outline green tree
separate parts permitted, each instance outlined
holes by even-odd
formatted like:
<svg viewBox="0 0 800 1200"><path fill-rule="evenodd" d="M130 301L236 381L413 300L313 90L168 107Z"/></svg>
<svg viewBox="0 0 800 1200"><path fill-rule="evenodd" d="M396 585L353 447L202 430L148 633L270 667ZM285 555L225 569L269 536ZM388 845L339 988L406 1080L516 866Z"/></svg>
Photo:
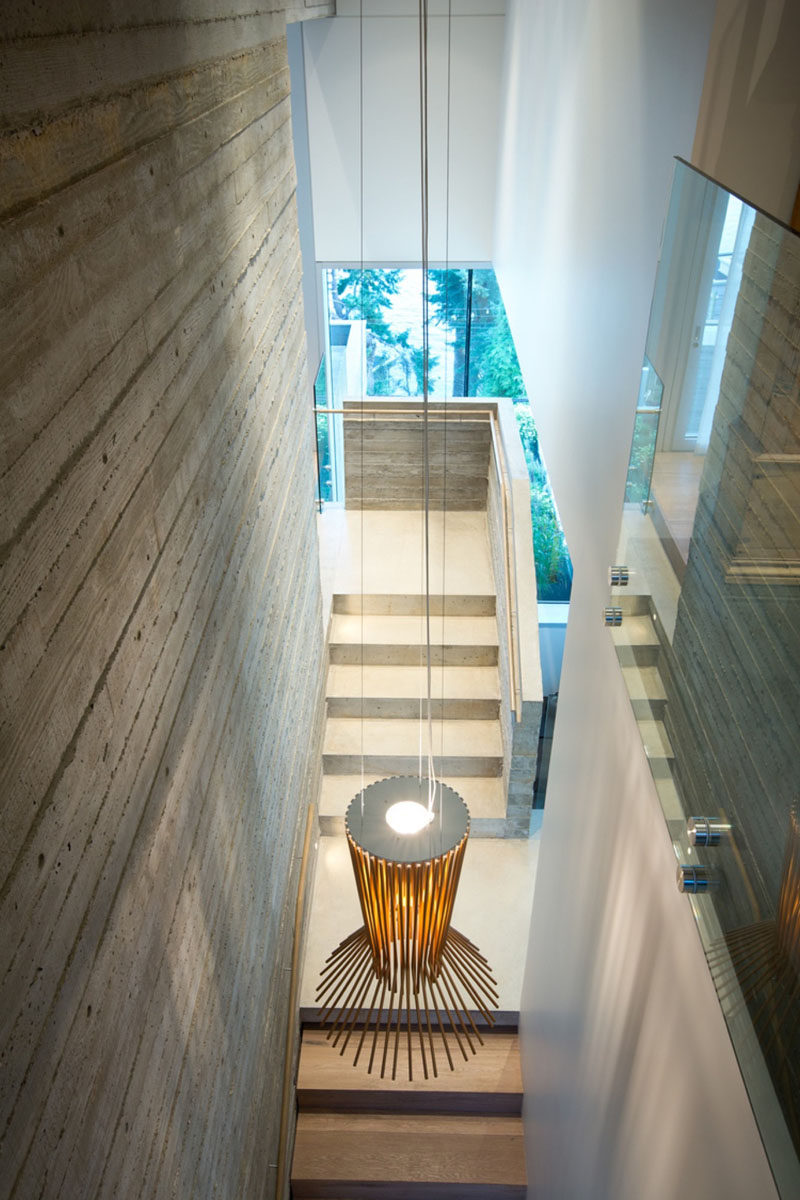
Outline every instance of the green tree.
<svg viewBox="0 0 800 1200"><path fill-rule="evenodd" d="M525 391L518 360L496 276L492 270L474 271L470 363L470 393L474 395L492 396L525 397Z"/></svg>
<svg viewBox="0 0 800 1200"><path fill-rule="evenodd" d="M568 600L571 592L572 567L564 535L560 523L546 470L540 454L538 433L528 401L515 403L514 409L528 469L531 493L531 513L538 600L542 602Z"/></svg>
<svg viewBox="0 0 800 1200"><path fill-rule="evenodd" d="M465 395L465 380L469 395L522 397L525 393L518 361L501 296L494 272L490 270L472 270L472 279L469 364L466 363L467 337L468 271L461 269L429 271L430 291L429 301L436 322L453 332L453 395Z"/></svg>
<svg viewBox="0 0 800 1200"><path fill-rule="evenodd" d="M367 380L367 393L371 395L387 395L393 392L391 373L393 362L391 350L398 342L386 318L400 285L402 272L398 269L334 269L329 293L334 314L340 319L365 320L365 329Z"/></svg>
<svg viewBox="0 0 800 1200"><path fill-rule="evenodd" d="M477 362L477 374L475 394L480 395L520 398L526 394L517 357L504 308L502 307L495 311L495 318L488 328L487 336L480 346Z"/></svg>
<svg viewBox="0 0 800 1200"><path fill-rule="evenodd" d="M459 269L433 269L428 272L429 296L429 305L432 312L432 318L437 324L453 332L453 379L452 392L453 396L464 395L466 334L467 286L467 271Z"/></svg>

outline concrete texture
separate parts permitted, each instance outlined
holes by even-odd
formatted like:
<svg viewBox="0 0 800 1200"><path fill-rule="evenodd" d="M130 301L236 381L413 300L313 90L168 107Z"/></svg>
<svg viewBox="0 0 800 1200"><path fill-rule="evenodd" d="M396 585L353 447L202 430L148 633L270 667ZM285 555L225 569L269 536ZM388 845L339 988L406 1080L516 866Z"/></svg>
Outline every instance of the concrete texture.
<svg viewBox="0 0 800 1200"><path fill-rule="evenodd" d="M368 396L362 404L367 409L383 411L357 417L344 414L345 495L347 507L386 510L407 510L422 506L424 494L422 403L418 398L385 399ZM491 441L485 402L465 399L450 405L459 411L449 415L441 403L430 402L431 417L428 438L429 470L429 503L432 510L480 511L486 508L487 480ZM360 412L362 402L345 402L346 411ZM474 419L460 415L472 408L484 413ZM404 418L402 412L415 414Z"/></svg>
<svg viewBox="0 0 800 1200"><path fill-rule="evenodd" d="M2 317L0 688L2 835L0 842L0 1013L0 1194L14 1197L273 1195L281 1094L277 1081L286 1041L293 917L306 812L318 794L323 670L302 309L284 28L286 17L329 13L333 5L158 3L143 10L84 1L5 6L2 18Z"/></svg>

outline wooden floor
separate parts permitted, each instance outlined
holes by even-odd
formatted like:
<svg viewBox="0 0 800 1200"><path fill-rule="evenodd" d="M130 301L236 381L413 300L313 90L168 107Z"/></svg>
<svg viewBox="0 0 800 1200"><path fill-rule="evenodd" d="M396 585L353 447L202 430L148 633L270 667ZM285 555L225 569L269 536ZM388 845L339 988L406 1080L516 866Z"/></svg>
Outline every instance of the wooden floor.
<svg viewBox="0 0 800 1200"><path fill-rule="evenodd" d="M426 1200L520 1200L527 1192L521 1116L522 1091L517 1035L506 1033L488 1033L476 1056L457 1064L453 1073L443 1063L436 1077L415 1071L415 1078L381 1079L379 1073L368 1074L363 1066L352 1067L352 1055L341 1056L321 1030L307 1030L303 1033L297 1090L299 1108L292 1173L292 1195L298 1200L356 1200L406 1200L415 1197Z"/></svg>

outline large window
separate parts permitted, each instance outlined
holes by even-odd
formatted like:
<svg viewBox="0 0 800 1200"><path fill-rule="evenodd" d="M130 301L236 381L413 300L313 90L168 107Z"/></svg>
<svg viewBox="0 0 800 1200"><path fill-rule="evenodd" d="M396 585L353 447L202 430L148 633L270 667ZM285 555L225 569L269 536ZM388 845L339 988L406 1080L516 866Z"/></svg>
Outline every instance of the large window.
<svg viewBox="0 0 800 1200"><path fill-rule="evenodd" d="M428 393L433 400L466 397L509 397L514 403L531 483L531 507L539 600L564 602L570 598L572 568L542 456L503 302L494 272L485 268L430 269L427 275L428 343ZM420 268L327 268L324 281L327 300L327 396L336 403L357 396L421 396L424 388L423 336L423 272ZM332 495L329 482L336 477L336 423L325 416L317 425L324 433L320 450L323 500Z"/></svg>
<svg viewBox="0 0 800 1200"><path fill-rule="evenodd" d="M524 389L514 346L495 275L491 269L431 269L428 274L429 352L429 390L431 397L486 396L523 396ZM423 322L423 277L421 269L359 269L335 268L325 272L331 345L347 345L339 330L357 323L363 326L366 373L365 395L421 395L423 388L422 334Z"/></svg>

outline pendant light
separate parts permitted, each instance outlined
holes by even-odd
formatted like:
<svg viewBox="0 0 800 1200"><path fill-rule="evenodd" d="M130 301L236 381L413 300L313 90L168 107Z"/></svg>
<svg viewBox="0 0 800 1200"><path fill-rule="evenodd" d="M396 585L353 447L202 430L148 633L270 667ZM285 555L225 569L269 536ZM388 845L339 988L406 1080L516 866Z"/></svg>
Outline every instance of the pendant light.
<svg viewBox="0 0 800 1200"><path fill-rule="evenodd" d="M450 925L469 832L469 811L458 793L436 778L433 749L431 662L429 515L430 511L428 263L428 0L419 0L420 168L422 246L423 406L423 535L427 697L419 718L427 736L427 756L420 755L419 777L395 777L363 785L363 708L362 713L362 787L346 809L345 828L364 924L343 940L326 962L317 994L321 1022L328 1027L328 1037L343 1055L350 1046L354 1061L395 1079L401 1061L412 1080L417 1061L426 1080L444 1061L452 1069L459 1054L466 1060L482 1041L479 1023L493 1024L499 996L486 960L475 945Z"/></svg>

